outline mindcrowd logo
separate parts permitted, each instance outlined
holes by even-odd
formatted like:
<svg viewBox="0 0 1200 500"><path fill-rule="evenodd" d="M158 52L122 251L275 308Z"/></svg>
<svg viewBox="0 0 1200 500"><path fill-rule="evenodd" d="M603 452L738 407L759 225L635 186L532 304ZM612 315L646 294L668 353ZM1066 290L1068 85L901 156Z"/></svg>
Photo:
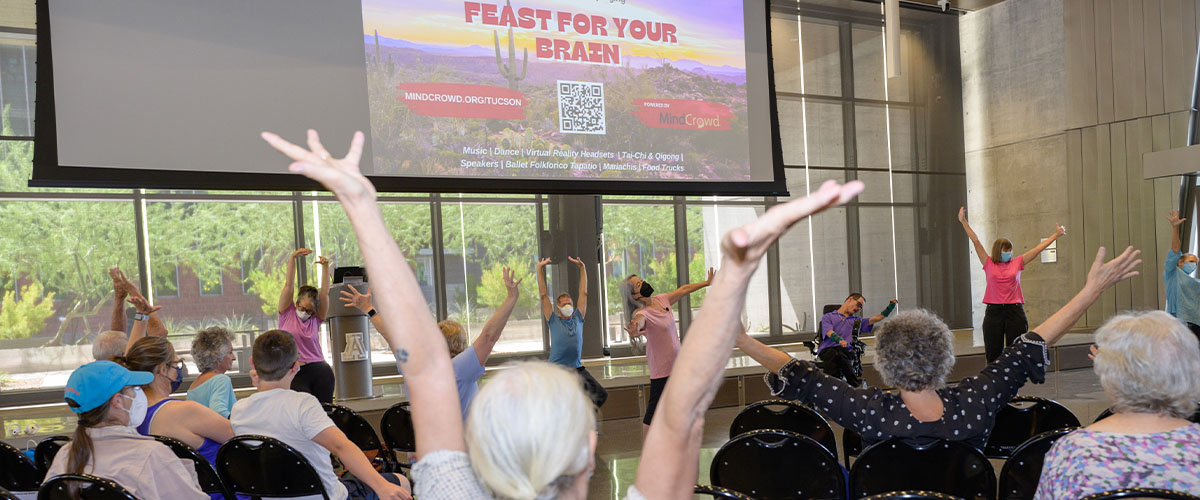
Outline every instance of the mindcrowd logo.
<svg viewBox="0 0 1200 500"><path fill-rule="evenodd" d="M731 108L723 104L706 101L669 99L641 99L633 101L636 107L635 115L644 125L655 128L663 128L693 130L731 130L731 122L733 115Z"/></svg>

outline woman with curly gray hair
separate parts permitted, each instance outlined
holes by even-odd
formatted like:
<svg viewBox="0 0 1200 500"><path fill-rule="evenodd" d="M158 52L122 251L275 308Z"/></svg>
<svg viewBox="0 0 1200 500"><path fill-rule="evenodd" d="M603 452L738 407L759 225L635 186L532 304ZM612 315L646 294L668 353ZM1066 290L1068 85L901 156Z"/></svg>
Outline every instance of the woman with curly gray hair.
<svg viewBox="0 0 1200 500"><path fill-rule="evenodd" d="M1162 311L1117 315L1095 331L1095 371L1105 392L1113 402L1113 415L1057 440L1047 455L1035 499L1080 498L1101 492L1134 487L1167 489L1184 492L1200 492L1200 424L1189 422L1200 400L1200 345L1185 323Z"/></svg>
<svg viewBox="0 0 1200 500"><path fill-rule="evenodd" d="M767 381L773 395L799 401L819 409L836 422L859 433L867 445L892 438L900 438L916 445L923 445L939 439L963 441L980 449L984 447L998 410L1013 398L1027 380L1043 383L1049 361L1046 347L1056 342L1100 296L1101 292L1121 281L1138 274L1134 269L1141 263L1139 252L1130 247L1118 257L1104 264L1105 248L1100 249L1089 273L1086 285L1069 303L1032 331L1021 336L979 374L964 379L956 387L944 387L954 363L951 331L935 314L919 310L896 314L876 331L875 365L886 385L899 388L899 394L891 394L879 388L856 389L824 373L811 362L798 360L780 351L767 347L745 334L740 336L737 346L768 369Z"/></svg>
<svg viewBox="0 0 1200 500"><path fill-rule="evenodd" d="M197 332L191 344L191 353L198 369L201 373L193 383L187 393L187 400L201 403L224 417L229 419L230 411L235 401L231 379L225 374L232 366L235 359L232 345L233 335L224 328L214 326Z"/></svg>

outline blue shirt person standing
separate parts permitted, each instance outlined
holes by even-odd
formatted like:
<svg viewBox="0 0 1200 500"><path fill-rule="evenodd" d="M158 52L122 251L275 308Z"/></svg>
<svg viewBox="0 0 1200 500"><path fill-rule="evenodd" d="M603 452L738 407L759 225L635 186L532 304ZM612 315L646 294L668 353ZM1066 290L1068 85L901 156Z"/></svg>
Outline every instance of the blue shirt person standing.
<svg viewBox="0 0 1200 500"><path fill-rule="evenodd" d="M853 368L853 344L859 334L868 333L873 329L873 325L884 319L893 312L898 301L892 298L885 310L878 314L869 318L863 318L857 315L865 304L865 299L861 293L851 293L839 308L824 315L820 324L820 343L818 347L818 356L822 362L822 369L831 376L844 378L851 386L858 387L861 383L858 375Z"/></svg>
<svg viewBox="0 0 1200 500"><path fill-rule="evenodd" d="M1200 281L1194 275L1197 268L1197 256L1193 254L1182 254L1181 249L1180 227L1187 218L1180 218L1177 210L1171 210L1166 217L1172 228L1172 245L1166 256L1163 268L1163 279L1166 296L1166 311L1186 324L1190 330L1200 338Z"/></svg>
<svg viewBox="0 0 1200 500"><path fill-rule="evenodd" d="M550 348L549 361L576 371L582 379L585 389L598 409L607 400L607 393L581 363L581 359L583 327L587 310L587 276L586 267L580 259L568 257L569 261L577 265L579 273L579 287L577 300L573 301L569 293L561 293L551 302L545 276L545 266L551 262L550 258L541 259L536 266L536 275L539 288L541 308L550 332Z"/></svg>

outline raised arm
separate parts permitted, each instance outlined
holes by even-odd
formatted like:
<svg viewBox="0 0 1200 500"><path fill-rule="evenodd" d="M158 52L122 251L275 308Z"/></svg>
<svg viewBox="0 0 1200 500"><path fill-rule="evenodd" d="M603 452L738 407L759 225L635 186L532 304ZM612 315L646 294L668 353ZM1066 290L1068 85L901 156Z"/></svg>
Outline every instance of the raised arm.
<svg viewBox="0 0 1200 500"><path fill-rule="evenodd" d="M1171 247L1172 251L1177 253L1181 252L1181 225L1188 219L1184 218L1180 218L1178 210L1171 210L1166 217L1172 228L1172 238Z"/></svg>
<svg viewBox="0 0 1200 500"><path fill-rule="evenodd" d="M745 304L748 282L768 248L791 226L808 215L847 201L862 191L863 183L856 181L841 187L831 180L810 196L773 207L757 220L726 234L722 241L722 273L716 276L704 304L688 332L665 390L644 445L635 483L638 490L649 499L690 499L698 470L695 440L703 425L705 414L714 397L737 336L742 330L740 316Z"/></svg>
<svg viewBox="0 0 1200 500"><path fill-rule="evenodd" d="M346 306L353 307L368 315L369 319L372 324L380 334L386 336L386 328L379 314L370 314L374 308L371 301L371 293L362 294L353 286L348 286L340 291L340 299Z"/></svg>
<svg viewBox="0 0 1200 500"><path fill-rule="evenodd" d="M296 263L299 257L311 254L312 250L303 248L295 250L289 257L287 264L285 282L281 290L277 309L280 314L293 305L294 288Z"/></svg>
<svg viewBox="0 0 1200 500"><path fill-rule="evenodd" d="M576 308L579 312L581 317L586 317L587 305L587 274L586 265L579 259L568 256L569 261L577 265L579 276L579 288L576 300Z"/></svg>
<svg viewBox="0 0 1200 500"><path fill-rule="evenodd" d="M543 314L543 319L548 321L554 312L554 306L551 302L545 276L545 266L550 263L550 258L544 258L537 262L535 271L540 297L540 303Z"/></svg>
<svg viewBox="0 0 1200 500"><path fill-rule="evenodd" d="M315 130L308 132L308 151L269 133L263 133L264 139L293 160L289 170L319 182L336 195L354 228L367 268L372 270L373 295L384 324L389 327L382 334L394 351L398 367L404 374L410 400L418 454L424 456L436 450L465 451L460 405L447 346L429 311L416 278L384 222L373 185L361 173L358 167L365 137L356 131L347 155L341 159L333 159L321 144Z"/></svg>
<svg viewBox="0 0 1200 500"><path fill-rule="evenodd" d="M330 260L324 256L319 256L316 263L320 265L320 269L322 274L317 304L317 315L322 321L327 319L327 315L329 304L330 270Z"/></svg>
<svg viewBox="0 0 1200 500"><path fill-rule="evenodd" d="M986 262L990 257L986 249L982 244L973 230L970 226L965 213L965 207L960 207L960 210L958 214L958 219L962 225L965 231L975 248L977 257L981 265L986 265Z"/></svg>
<svg viewBox="0 0 1200 500"><path fill-rule="evenodd" d="M157 307L149 314L146 334L149 336L162 337L166 337L168 332L157 311ZM135 284L131 281L118 269L114 281L118 278L121 280L121 287L128 297L138 297L147 302L144 295L142 295ZM124 312L121 310L121 323L123 332L124 318ZM110 269L110 276L114 276L113 275ZM113 309L116 309L116 304Z"/></svg>
<svg viewBox="0 0 1200 500"><path fill-rule="evenodd" d="M1102 292L1119 282L1140 274L1136 269L1141 264L1140 251L1129 247L1119 256L1106 263L1103 261L1107 250L1102 246L1098 251L1087 277L1086 285L1070 301L1041 324L1032 330L1044 339L1048 345L1052 345L1059 340L1066 331L1073 326L1092 304L1098 300Z"/></svg>
<svg viewBox="0 0 1200 500"><path fill-rule="evenodd" d="M163 306L151 306L145 298L139 295L128 297L127 301L137 309L138 316L134 323L127 342L126 355L136 341L146 336L148 325L148 319L151 314L158 311Z"/></svg>
<svg viewBox="0 0 1200 500"><path fill-rule="evenodd" d="M898 303L898 299L891 299L887 307L882 311L878 314L869 318L868 319L869 324L873 325L883 320L891 314L895 309Z"/></svg>
<svg viewBox="0 0 1200 500"><path fill-rule="evenodd" d="M1022 256L1024 264L1027 265L1035 261L1038 256L1043 251L1051 244L1059 238L1066 234L1066 231L1064 226L1056 224L1056 229L1050 236L1043 240L1036 246L1028 251Z"/></svg>
<svg viewBox="0 0 1200 500"><path fill-rule="evenodd" d="M477 356L481 366L485 364L490 354L500 337L519 298L519 286L523 279L513 280L514 274L507 266L502 269L502 276L507 292L507 297L500 307L493 314L484 325L480 335L473 344Z"/></svg>
<svg viewBox="0 0 1200 500"><path fill-rule="evenodd" d="M675 304L685 296L710 285L714 277L715 272L713 268L709 268L707 278L704 282L686 284L669 293L668 294L668 299L670 304Z"/></svg>
<svg viewBox="0 0 1200 500"><path fill-rule="evenodd" d="M786 363L793 358L789 355L776 349L767 346L750 336L743 331L738 337L736 343L736 347L756 361L771 373L777 373Z"/></svg>
<svg viewBox="0 0 1200 500"><path fill-rule="evenodd" d="M124 310L125 301L129 294L124 285L125 278L123 274L117 267L109 269L109 274L112 279L113 287L113 307L109 330L125 332L126 324L126 320Z"/></svg>

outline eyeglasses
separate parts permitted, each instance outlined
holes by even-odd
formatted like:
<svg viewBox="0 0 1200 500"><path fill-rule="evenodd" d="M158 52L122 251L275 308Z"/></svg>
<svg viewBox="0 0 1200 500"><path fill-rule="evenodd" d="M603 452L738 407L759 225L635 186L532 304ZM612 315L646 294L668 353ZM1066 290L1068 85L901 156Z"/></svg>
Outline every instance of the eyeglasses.
<svg viewBox="0 0 1200 500"><path fill-rule="evenodd" d="M170 362L166 363L166 366L173 368L179 371L183 371L185 364L181 359L174 362Z"/></svg>

